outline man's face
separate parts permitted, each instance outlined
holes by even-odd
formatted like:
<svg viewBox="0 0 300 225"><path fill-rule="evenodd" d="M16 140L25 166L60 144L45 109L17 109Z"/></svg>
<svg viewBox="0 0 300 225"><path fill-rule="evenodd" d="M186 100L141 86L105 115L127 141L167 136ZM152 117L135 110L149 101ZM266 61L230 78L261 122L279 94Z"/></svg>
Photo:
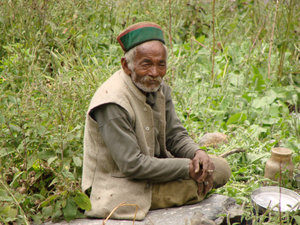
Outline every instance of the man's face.
<svg viewBox="0 0 300 225"><path fill-rule="evenodd" d="M131 74L131 78L135 85L139 88L145 92L156 92L159 88L161 84L163 78L166 73L167 65L166 59L167 55L166 51L163 45L160 41L150 41L142 44L138 46L136 50L136 54L134 58L134 69Z"/></svg>

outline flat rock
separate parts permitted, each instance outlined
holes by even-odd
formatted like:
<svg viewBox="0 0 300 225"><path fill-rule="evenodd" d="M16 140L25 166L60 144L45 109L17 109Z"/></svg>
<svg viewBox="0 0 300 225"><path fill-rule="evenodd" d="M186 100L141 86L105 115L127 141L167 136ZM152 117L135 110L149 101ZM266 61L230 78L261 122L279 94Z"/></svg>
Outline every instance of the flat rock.
<svg viewBox="0 0 300 225"><path fill-rule="evenodd" d="M151 210L143 221L134 221L136 222L125 220L115 220L109 219L106 223L106 225L133 225L131 224L140 225L180 225L191 224L195 225L214 224L218 225L223 223L223 221L226 221L226 215L235 220L242 215L242 207L236 204L235 199L225 196L217 194L210 195L211 196L199 203L191 205L187 205L180 207L169 208L165 209ZM68 223L64 221L57 223L48 222L44 224L46 225L102 225L104 219L77 219Z"/></svg>
<svg viewBox="0 0 300 225"><path fill-rule="evenodd" d="M228 143L228 139L227 135L226 135L222 133L217 132L213 133L207 133L203 136L201 138L198 143L201 146L209 147L213 147L215 148L222 144L224 144Z"/></svg>

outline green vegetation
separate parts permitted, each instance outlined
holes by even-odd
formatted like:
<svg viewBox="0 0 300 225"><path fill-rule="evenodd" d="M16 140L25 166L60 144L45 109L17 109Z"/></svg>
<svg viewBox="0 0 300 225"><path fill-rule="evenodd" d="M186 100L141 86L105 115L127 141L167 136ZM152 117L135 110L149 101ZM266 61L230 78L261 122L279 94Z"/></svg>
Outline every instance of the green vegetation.
<svg viewBox="0 0 300 225"><path fill-rule="evenodd" d="M276 1L266 0L216 0L213 14L213 1L187 0L161 1L139 0L95 0L61 1L47 0L9 0L0 2L0 175L0 224L29 224L32 220L37 224L47 220L73 219L83 217L82 210L91 208L88 199L79 189L82 169L82 149L85 115L90 100L97 87L115 71L119 69L122 51L115 39L119 32L132 23L147 20L157 22L163 27L169 49L169 58L167 82L171 85L178 115L196 142L204 133L218 131L227 134L231 140L228 144L209 151L215 154L220 154L235 148L242 148L247 151L227 157L233 172L230 182L224 187L215 191L235 198L245 208L245 219L252 220L254 224L276 224L280 223L290 224L293 218L299 222L300 215L290 217L274 216L265 223L253 215L250 194L265 182L278 185L263 178L264 164L269 157L271 148L277 145L290 148L293 152L293 163L298 168L300 160L300 122L299 29L300 3L295 0ZM297 187L293 181L283 180L280 185L296 191Z"/></svg>

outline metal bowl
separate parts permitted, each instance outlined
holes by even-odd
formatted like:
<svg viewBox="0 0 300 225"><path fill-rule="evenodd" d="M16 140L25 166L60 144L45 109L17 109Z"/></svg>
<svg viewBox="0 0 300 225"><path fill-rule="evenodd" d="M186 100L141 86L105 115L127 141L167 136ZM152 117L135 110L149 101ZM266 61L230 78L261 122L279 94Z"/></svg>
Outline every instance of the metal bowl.
<svg viewBox="0 0 300 225"><path fill-rule="evenodd" d="M272 210L273 211L279 211L279 206L281 212L291 211L295 211L300 210L300 195L293 191L288 189L276 186L266 186L257 189L252 192L251 197L252 202L255 207L258 207L259 212L263 212L268 208Z"/></svg>

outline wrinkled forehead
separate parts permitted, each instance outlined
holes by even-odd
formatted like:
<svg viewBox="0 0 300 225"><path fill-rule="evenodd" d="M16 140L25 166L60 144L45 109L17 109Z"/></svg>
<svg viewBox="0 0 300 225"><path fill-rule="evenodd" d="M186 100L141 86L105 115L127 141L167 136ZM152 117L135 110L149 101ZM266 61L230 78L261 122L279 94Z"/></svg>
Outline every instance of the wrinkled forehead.
<svg viewBox="0 0 300 225"><path fill-rule="evenodd" d="M155 41L149 41L141 44L136 47L136 59L138 59L142 57L153 57L162 59L166 60L167 58L167 54L166 47L159 41L153 40Z"/></svg>

